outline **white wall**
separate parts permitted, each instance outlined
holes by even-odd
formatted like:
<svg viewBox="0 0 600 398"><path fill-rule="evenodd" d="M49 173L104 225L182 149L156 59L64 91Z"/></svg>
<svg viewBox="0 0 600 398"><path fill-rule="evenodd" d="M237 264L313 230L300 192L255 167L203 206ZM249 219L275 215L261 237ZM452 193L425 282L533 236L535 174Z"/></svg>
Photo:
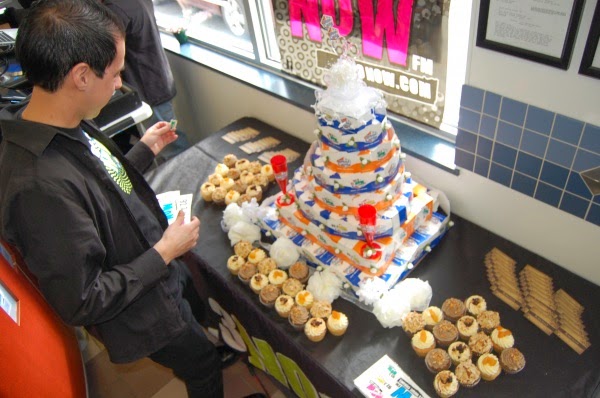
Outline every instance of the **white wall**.
<svg viewBox="0 0 600 398"><path fill-rule="evenodd" d="M450 200L453 212L572 271L600 285L600 228L592 224L473 173L463 171L457 177L409 156L406 167L424 182L446 193ZM591 22L592 2L587 2L570 70L566 71L541 65L475 47L473 35L466 83L585 121L599 125L600 81L576 75L585 40ZM196 141L243 116L255 117L280 129L307 141L313 141L314 115L229 78L175 56L169 56L179 91L176 106L181 124L192 140ZM473 10L473 28L477 20L478 10Z"/></svg>

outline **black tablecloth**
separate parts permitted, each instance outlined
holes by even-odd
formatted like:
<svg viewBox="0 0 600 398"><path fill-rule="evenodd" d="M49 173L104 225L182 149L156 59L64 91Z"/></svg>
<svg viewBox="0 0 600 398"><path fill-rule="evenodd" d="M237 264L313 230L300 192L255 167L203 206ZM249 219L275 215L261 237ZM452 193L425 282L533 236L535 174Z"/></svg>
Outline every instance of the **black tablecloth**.
<svg viewBox="0 0 600 398"><path fill-rule="evenodd" d="M461 388L457 397L495 397L516 396L539 397L600 397L600 320L600 287L456 215L452 215L454 225L433 251L424 258L410 276L428 281L434 290L431 305L440 306L447 297L465 298L478 293L487 300L489 308L500 312L502 325L513 331L517 347L525 354L527 361L526 369L515 375L502 374L493 382L482 381L473 389ZM189 258L198 286L238 320L238 330L253 339L249 345L250 360L267 371L300 396L316 397L318 392L331 397L361 396L353 383L354 379L385 354L398 363L423 390L433 397L433 376L426 368L423 360L412 351L409 339L400 328L383 328L374 315L342 299L335 300L332 307L348 315L351 324L343 337L328 336L320 343L311 342L300 332L296 331L272 309L262 306L254 293L228 272L225 261L234 253L226 235L219 226L224 208L203 202L199 193L200 186L227 153L255 160L221 138L227 132L251 126L262 133L256 139L268 136L279 138L283 143L276 149L288 147L298 151L303 155L288 168L292 170L299 166L309 145L253 118L244 118L233 123L148 174L147 178L157 193L178 189L183 194L194 193L193 213L201 218L201 240ZM553 277L555 289L562 288L585 307L583 319L593 345L580 356L556 336L548 336L526 319L521 311L515 311L492 294L485 274L484 257L494 246L516 260L518 271L528 264ZM267 194L276 194L279 188L272 185Z"/></svg>

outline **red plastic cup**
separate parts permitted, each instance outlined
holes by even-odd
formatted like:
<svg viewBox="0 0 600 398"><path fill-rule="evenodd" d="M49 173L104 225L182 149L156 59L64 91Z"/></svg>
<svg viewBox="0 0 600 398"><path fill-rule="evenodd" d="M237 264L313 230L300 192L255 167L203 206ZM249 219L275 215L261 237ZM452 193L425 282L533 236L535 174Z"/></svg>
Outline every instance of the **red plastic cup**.
<svg viewBox="0 0 600 398"><path fill-rule="evenodd" d="M287 193L287 187L288 173L287 160L284 155L274 155L270 160L275 176L275 178L282 192L285 194Z"/></svg>
<svg viewBox="0 0 600 398"><path fill-rule="evenodd" d="M360 227L367 242L371 246L373 243L375 233L375 229L377 217L377 211L375 207L371 205L365 204L366 205L361 205L358 209Z"/></svg>

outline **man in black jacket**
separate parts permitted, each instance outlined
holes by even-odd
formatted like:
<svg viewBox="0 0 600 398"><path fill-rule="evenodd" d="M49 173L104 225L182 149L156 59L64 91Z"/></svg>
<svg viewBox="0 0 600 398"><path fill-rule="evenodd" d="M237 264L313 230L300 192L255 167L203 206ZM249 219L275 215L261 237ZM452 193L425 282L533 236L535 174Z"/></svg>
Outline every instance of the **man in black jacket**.
<svg viewBox="0 0 600 398"><path fill-rule="evenodd" d="M41 292L65 322L86 327L105 344L112 361L119 363L134 361L146 356L170 368L185 381L190 397L223 397L221 362L217 351L201 330L183 293L190 281L188 269L178 258L196 245L200 222L196 217L184 224L182 213L169 227L152 190L139 172L150 166L155 155L178 137L164 121L151 127L125 158L111 140L81 121L95 117L120 86L125 54L124 30L118 18L95 0L40 0L31 7L20 26L16 46L17 57L34 88L29 102L4 109L0 123L3 138L0 148L0 236L18 248L29 268L37 278Z"/></svg>

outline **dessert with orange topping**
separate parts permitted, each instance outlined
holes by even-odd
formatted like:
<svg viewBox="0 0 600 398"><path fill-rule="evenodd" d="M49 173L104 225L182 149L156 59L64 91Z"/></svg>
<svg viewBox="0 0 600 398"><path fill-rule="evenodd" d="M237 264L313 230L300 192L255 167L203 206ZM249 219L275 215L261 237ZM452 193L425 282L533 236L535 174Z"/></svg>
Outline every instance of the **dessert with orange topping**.
<svg viewBox="0 0 600 398"><path fill-rule="evenodd" d="M314 299L313 295L307 290L303 290L299 292L298 292L295 297L296 304L300 305L307 308L308 310L312 306Z"/></svg>
<svg viewBox="0 0 600 398"><path fill-rule="evenodd" d="M443 313L439 307L434 306L430 306L421 313L425 322L425 329L431 331L436 324L444 319Z"/></svg>
<svg viewBox="0 0 600 398"><path fill-rule="evenodd" d="M477 366L481 372L481 376L484 380L491 381L496 379L501 372L501 367L499 363L498 358L493 354L487 353L489 354L482 354L477 361Z"/></svg>
<svg viewBox="0 0 600 398"><path fill-rule="evenodd" d="M494 350L498 353L501 353L505 349L513 347L514 343L514 337L511 331L501 326L497 326L492 332L490 336L492 341Z"/></svg>
<svg viewBox="0 0 600 398"><path fill-rule="evenodd" d="M327 319L327 327L329 331L332 335L339 336L343 335L346 331L348 327L349 323L347 316L344 313L336 311L332 311L331 315Z"/></svg>
<svg viewBox="0 0 600 398"><path fill-rule="evenodd" d="M288 275L287 274L284 270L276 269L271 271L268 275L269 282L279 287L281 287L284 282L288 279Z"/></svg>
<svg viewBox="0 0 600 398"><path fill-rule="evenodd" d="M248 255L248 256L247 260L252 263L254 264L258 264L259 263L267 257L265 252L263 249L259 248L254 248L256 249L252 249Z"/></svg>
<svg viewBox="0 0 600 398"><path fill-rule="evenodd" d="M411 342L412 347L416 354L420 357L426 357L427 353L436 347L435 340L431 332L425 330L421 330L413 335Z"/></svg>

